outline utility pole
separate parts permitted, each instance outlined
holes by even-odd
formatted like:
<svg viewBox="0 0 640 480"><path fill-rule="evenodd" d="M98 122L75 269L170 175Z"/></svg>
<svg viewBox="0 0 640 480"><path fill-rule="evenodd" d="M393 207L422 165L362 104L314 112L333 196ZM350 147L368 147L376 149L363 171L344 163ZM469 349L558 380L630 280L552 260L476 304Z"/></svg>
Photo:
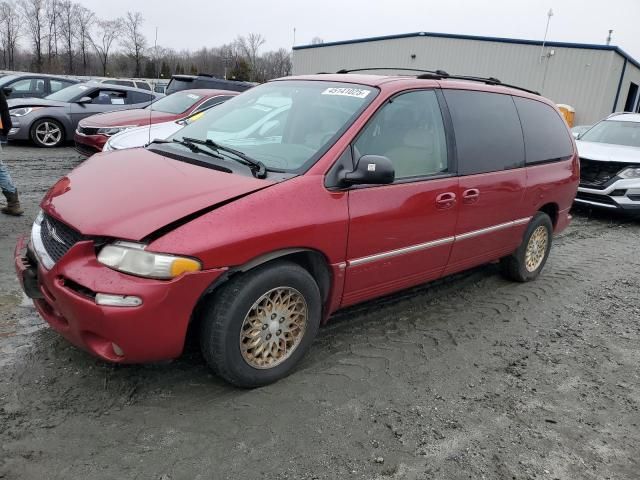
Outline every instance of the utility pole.
<svg viewBox="0 0 640 480"><path fill-rule="evenodd" d="M547 14L547 21L546 26L545 33L541 49L541 51L539 59L539 63L541 63L544 56L544 50L548 34L551 17L554 15L553 10L550 8Z"/></svg>

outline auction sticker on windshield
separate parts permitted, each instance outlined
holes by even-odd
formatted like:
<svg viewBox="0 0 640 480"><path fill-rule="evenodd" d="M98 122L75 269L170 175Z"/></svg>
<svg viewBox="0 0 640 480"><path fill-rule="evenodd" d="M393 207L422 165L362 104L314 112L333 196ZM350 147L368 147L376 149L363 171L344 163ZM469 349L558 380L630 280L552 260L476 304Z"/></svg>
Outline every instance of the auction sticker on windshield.
<svg viewBox="0 0 640 480"><path fill-rule="evenodd" d="M322 92L323 95L332 95L347 96L354 97L363 99L367 97L371 90L369 90L354 88L335 87L331 87Z"/></svg>

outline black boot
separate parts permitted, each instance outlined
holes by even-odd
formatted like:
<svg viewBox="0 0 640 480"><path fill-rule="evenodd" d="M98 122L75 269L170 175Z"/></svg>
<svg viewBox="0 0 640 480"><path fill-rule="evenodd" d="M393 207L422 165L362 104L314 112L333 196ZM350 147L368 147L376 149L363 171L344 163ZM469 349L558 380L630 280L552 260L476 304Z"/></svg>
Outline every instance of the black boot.
<svg viewBox="0 0 640 480"><path fill-rule="evenodd" d="M21 216L24 212L20 204L17 189L16 192L12 193L5 191L3 193L7 200L7 207L2 208L1 211L4 214L15 216Z"/></svg>

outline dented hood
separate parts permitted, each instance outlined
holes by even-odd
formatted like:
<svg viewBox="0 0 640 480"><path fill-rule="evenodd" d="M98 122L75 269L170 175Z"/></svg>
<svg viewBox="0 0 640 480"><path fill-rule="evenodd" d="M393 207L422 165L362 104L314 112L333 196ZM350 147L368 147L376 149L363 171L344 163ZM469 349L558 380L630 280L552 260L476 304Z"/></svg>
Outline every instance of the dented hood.
<svg viewBox="0 0 640 480"><path fill-rule="evenodd" d="M48 192L41 205L44 211L86 235L111 237L129 240L140 240L157 230L194 213L272 185L270 181L224 172L171 159L144 149L121 151L95 155L56 183Z"/></svg>

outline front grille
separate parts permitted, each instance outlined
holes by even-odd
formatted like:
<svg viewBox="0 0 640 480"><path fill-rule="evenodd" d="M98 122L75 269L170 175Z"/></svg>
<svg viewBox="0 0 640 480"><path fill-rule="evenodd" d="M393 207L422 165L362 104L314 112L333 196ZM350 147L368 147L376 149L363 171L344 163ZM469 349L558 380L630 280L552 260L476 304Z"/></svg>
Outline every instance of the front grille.
<svg viewBox="0 0 640 480"><path fill-rule="evenodd" d="M97 127L84 127L79 125L77 128L77 131L82 134L87 135L96 135L98 132L99 128Z"/></svg>
<svg viewBox="0 0 640 480"><path fill-rule="evenodd" d="M70 248L78 242L84 239L83 235L79 232L72 228L48 215L45 215L41 227L41 237L44 247L51 258L57 263L67 252Z"/></svg>
<svg viewBox="0 0 640 480"><path fill-rule="evenodd" d="M595 161L593 160L581 158L580 161L580 178L581 176L580 185L587 188L601 189L606 188L606 184L628 165L624 163L616 162Z"/></svg>
<svg viewBox="0 0 640 480"><path fill-rule="evenodd" d="M80 154L84 156L89 157L99 152L100 151L88 145L82 143L76 142L75 143L75 150Z"/></svg>
<svg viewBox="0 0 640 480"><path fill-rule="evenodd" d="M578 199L595 202L603 204L606 204L614 206L619 206L613 199L606 195L601 195L583 192L578 191L576 198Z"/></svg>

